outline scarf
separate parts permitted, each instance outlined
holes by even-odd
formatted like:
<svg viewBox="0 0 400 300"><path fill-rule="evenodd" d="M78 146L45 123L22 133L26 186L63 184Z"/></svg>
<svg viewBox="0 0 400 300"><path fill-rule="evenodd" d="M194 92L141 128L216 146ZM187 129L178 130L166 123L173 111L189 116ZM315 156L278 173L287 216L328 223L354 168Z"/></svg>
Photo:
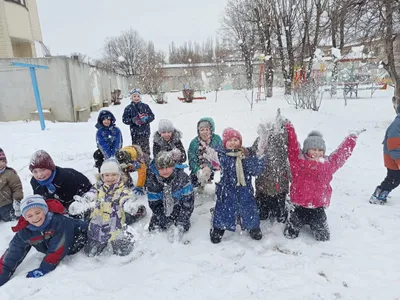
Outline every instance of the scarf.
<svg viewBox="0 0 400 300"><path fill-rule="evenodd" d="M210 163L208 160L203 157L203 156L206 152L206 147L210 145L212 136L208 142L204 141L199 137L198 136L199 146L199 147L197 151L197 155L199 160L199 166L203 165L204 164L209 165ZM205 145L205 146L203 145L204 143Z"/></svg>
<svg viewBox="0 0 400 300"><path fill-rule="evenodd" d="M3 174L5 171L7 167L4 167L4 168L0 170L0 174Z"/></svg>
<svg viewBox="0 0 400 300"><path fill-rule="evenodd" d="M39 181L41 180L37 180L40 186L44 186L47 187L48 191L52 194L56 192L56 188L53 184L52 182L54 179L56 174L56 170L54 170L49 178L45 180Z"/></svg>
<svg viewBox="0 0 400 300"><path fill-rule="evenodd" d="M39 231L43 232L50 223L53 217L53 213L52 212L48 212L46 215L45 220L41 226L37 226L30 224L26 227L30 230L33 231Z"/></svg>
<svg viewBox="0 0 400 300"><path fill-rule="evenodd" d="M237 186L246 186L246 184L243 167L242 160L243 158L244 160L244 155L242 151L238 151L236 152L230 152L226 153L226 155L232 157L236 157L236 170L237 182Z"/></svg>

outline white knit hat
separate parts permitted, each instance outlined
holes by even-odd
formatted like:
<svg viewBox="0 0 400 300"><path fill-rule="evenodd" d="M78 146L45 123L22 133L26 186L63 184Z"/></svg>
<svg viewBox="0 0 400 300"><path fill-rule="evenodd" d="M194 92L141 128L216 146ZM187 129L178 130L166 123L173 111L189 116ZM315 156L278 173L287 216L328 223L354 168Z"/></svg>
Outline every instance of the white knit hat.
<svg viewBox="0 0 400 300"><path fill-rule="evenodd" d="M111 158L104 161L100 169L100 174L111 173L115 173L119 174L121 173L121 169L119 164L117 160L113 158Z"/></svg>
<svg viewBox="0 0 400 300"><path fill-rule="evenodd" d="M48 210L48 206L44 199L41 195L32 195L25 197L21 202L20 207L22 216L25 217L25 215L29 209L36 207L42 209L44 212L44 214L47 214Z"/></svg>

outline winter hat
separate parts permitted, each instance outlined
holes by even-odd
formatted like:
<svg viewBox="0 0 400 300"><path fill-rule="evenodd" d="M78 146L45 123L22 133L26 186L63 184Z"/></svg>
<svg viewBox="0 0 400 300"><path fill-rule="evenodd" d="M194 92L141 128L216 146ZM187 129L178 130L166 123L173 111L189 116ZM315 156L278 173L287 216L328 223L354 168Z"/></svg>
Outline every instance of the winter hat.
<svg viewBox="0 0 400 300"><path fill-rule="evenodd" d="M52 171L56 169L54 162L51 157L46 151L42 150L37 150L32 156L29 167L30 171L31 171L36 168L41 168L45 169L52 170Z"/></svg>
<svg viewBox="0 0 400 300"><path fill-rule="evenodd" d="M7 163L7 159L4 152L2 148L0 148L0 159L4 159L5 161L5 163Z"/></svg>
<svg viewBox="0 0 400 300"><path fill-rule="evenodd" d="M240 133L236 130L232 128L226 128L223 132L222 137L223 135L223 147L226 148L226 145L227 141L233 138L236 138L240 140L240 145L242 145L242 137Z"/></svg>
<svg viewBox="0 0 400 300"><path fill-rule="evenodd" d="M132 89L129 93L130 97L131 96L135 94L140 96L141 94L140 89L136 88Z"/></svg>
<svg viewBox="0 0 400 300"><path fill-rule="evenodd" d="M21 201L20 206L22 216L25 218L25 215L28 210L35 207L39 208L43 210L44 214L47 214L48 210L48 206L46 202L42 196L40 195L32 195L26 197Z"/></svg>
<svg viewBox="0 0 400 300"><path fill-rule="evenodd" d="M117 160L113 158L111 158L104 161L100 169L100 174L111 173L115 173L119 174L121 173L121 169L119 164Z"/></svg>
<svg viewBox="0 0 400 300"><path fill-rule="evenodd" d="M316 131L311 131L308 135L308 137L304 140L303 147L303 153L305 153L310 149L322 149L325 153L326 151L326 146L323 136L320 132L315 130Z"/></svg>
<svg viewBox="0 0 400 300"><path fill-rule="evenodd" d="M161 151L156 157L154 162L156 169L161 169L165 168L174 167L175 165L175 161L173 157L171 152L163 151Z"/></svg>
<svg viewBox="0 0 400 300"><path fill-rule="evenodd" d="M161 119L159 122L158 131L159 133L170 132L174 132L174 127L171 121L167 119Z"/></svg>

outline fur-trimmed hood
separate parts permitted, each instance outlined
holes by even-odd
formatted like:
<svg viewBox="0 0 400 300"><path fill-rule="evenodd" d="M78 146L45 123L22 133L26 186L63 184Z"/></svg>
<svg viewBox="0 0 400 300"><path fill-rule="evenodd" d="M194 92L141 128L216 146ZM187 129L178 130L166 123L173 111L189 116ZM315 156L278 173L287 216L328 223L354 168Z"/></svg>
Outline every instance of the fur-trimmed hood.
<svg viewBox="0 0 400 300"><path fill-rule="evenodd" d="M180 140L181 140L182 136L183 136L182 132L176 129L175 128L171 139L172 140L168 141L174 144ZM153 138L153 142L161 146L162 145L165 143L166 143L162 138L160 133L158 131L154 134Z"/></svg>

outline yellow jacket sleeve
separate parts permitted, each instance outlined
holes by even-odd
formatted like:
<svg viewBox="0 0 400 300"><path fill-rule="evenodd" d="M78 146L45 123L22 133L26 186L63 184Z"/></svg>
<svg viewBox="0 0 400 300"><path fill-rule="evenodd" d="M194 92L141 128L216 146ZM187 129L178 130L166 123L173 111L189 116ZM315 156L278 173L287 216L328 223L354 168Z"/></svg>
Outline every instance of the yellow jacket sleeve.
<svg viewBox="0 0 400 300"><path fill-rule="evenodd" d="M146 179L146 165L143 163L139 164L141 165L139 169L136 171L138 172L137 187L144 187Z"/></svg>

